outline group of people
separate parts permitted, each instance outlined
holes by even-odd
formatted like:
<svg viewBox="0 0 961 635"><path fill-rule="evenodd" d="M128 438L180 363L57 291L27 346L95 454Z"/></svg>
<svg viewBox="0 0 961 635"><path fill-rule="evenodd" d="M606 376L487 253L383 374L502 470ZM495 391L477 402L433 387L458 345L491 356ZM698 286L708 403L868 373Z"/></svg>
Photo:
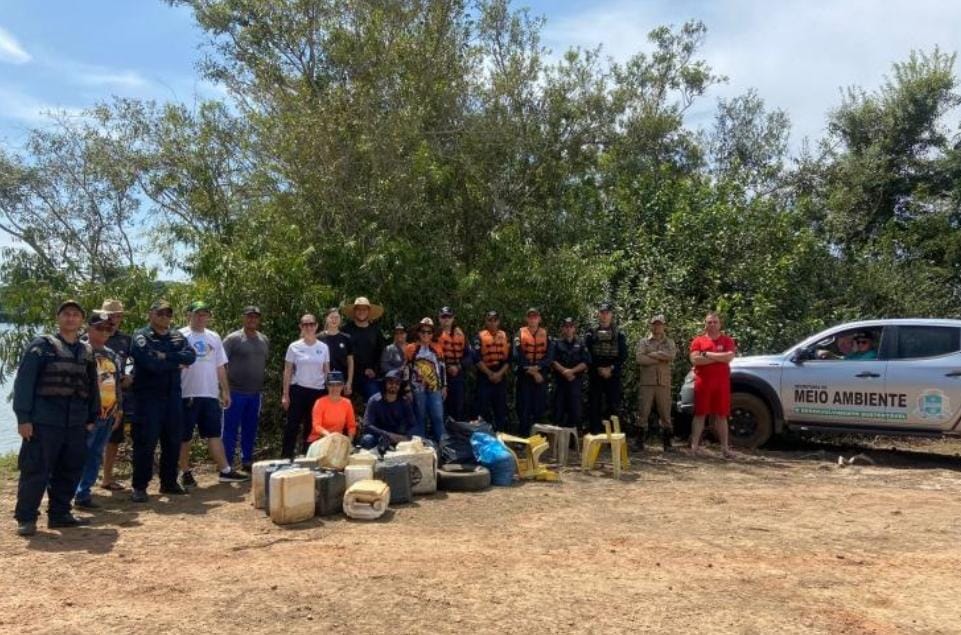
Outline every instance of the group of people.
<svg viewBox="0 0 961 635"><path fill-rule="evenodd" d="M58 333L37 337L26 347L14 383L14 407L22 440L16 518L20 535L33 535L43 493L48 492L49 527L73 527L88 521L72 514L72 507L96 508L91 492L103 462L103 489L126 489L114 477L114 462L128 429L133 442L132 501L146 503L158 444L160 493L181 496L196 486L188 452L195 433L205 441L222 483L248 480L256 441L270 342L260 330L261 310L255 306L244 307L241 328L222 338L208 327L212 308L200 300L188 306L188 325L172 329L173 309L164 299L150 305L149 324L129 335L120 330L125 313L120 301L107 300L89 316L80 304L71 300L57 307ZM550 337L536 308L527 309L525 324L511 337L502 329L497 311L486 312L483 329L470 337L455 323L455 312L445 305L435 319L424 316L412 330L398 322L389 343L376 324L384 308L361 297L325 314L323 325L309 312L299 319L300 338L288 345L284 358L281 404L286 412L281 454L288 458L326 434L344 433L362 447L384 449L413 436L442 440L445 417L481 416L500 431L508 426L508 380L514 376L518 433L523 436L546 414L549 388L553 384L553 424L581 428L584 386L587 381L589 431L600 432L602 420L621 411L623 369L628 357L627 339L615 322L612 304L599 304L596 321L582 336L573 317L562 320L559 336ZM705 320L705 332L691 342L689 356L696 374L692 450L696 452L706 416L714 415L723 449L728 454L726 418L730 409L729 363L736 351L734 340L720 332L720 318L712 312ZM652 409L657 411L665 449L671 448L671 370L678 348L667 335L663 314L650 319L650 332L638 342L640 444ZM468 374L475 377L473 406L468 413ZM241 471L233 468L239 440ZM341 331L341 313L350 319ZM359 423L354 404L364 412Z"/></svg>

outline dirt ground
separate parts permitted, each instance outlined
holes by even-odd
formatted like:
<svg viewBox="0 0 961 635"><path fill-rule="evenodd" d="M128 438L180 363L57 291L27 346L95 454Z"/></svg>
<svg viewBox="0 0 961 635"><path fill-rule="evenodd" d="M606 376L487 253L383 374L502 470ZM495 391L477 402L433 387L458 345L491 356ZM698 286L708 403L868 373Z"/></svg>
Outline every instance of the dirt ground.
<svg viewBox="0 0 961 635"><path fill-rule="evenodd" d="M111 495L100 490L92 528L40 531L31 539L18 538L9 519L0 534L0 633L308 632L327 633L568 632L811 633L961 633L961 443L944 441L889 449L813 444L743 455L732 461L650 451L633 455L631 469L618 483L605 471L567 470L559 484L529 483L472 494L439 493L396 508L378 523L332 517L281 528L250 506L248 485L216 485L212 474L201 475L201 488L185 499L153 498L148 505L132 505L128 492ZM16 481L0 481L0 516L11 518ZM836 458L864 452L875 464L838 467Z"/></svg>

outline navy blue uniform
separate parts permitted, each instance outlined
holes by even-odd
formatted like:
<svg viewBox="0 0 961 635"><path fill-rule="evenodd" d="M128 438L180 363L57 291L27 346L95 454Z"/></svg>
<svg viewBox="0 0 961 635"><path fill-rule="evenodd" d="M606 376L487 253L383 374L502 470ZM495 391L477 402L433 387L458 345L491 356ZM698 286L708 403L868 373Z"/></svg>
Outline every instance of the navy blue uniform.
<svg viewBox="0 0 961 635"><path fill-rule="evenodd" d="M619 413L622 399L621 371L628 354L625 334L612 324L607 327L596 326L586 333L585 343L592 357L592 362L589 367L589 408L591 433L600 433L603 429L601 421ZM611 377L604 378L598 372L600 368L611 368Z"/></svg>
<svg viewBox="0 0 961 635"><path fill-rule="evenodd" d="M132 356L135 364L133 390L137 405L135 424L133 428L133 472L132 485L135 490L145 490L153 475L154 454L159 439L161 449L159 476L163 488L177 487L177 466L182 439L181 365L193 365L197 354L179 331L172 329L161 335L148 326L135 332L133 336Z"/></svg>
<svg viewBox="0 0 961 635"><path fill-rule="evenodd" d="M579 428L582 421L582 413L584 372L578 373L573 380L568 380L555 369L553 373L554 377L554 424L561 426ZM572 369L582 363L589 367L591 363L591 356L582 339L576 337L570 341L560 337L554 341L554 363L559 365L566 369Z"/></svg>
<svg viewBox="0 0 961 635"><path fill-rule="evenodd" d="M72 498L81 477L86 458L87 426L94 423L99 413L100 405L96 363L90 346L80 341L69 343L58 335L39 337L31 342L22 356L15 380L13 407L19 424L31 423L33 428L33 438L22 441L18 462L20 472L15 517L20 522L35 522L44 491L48 494L48 516L52 521L70 516Z"/></svg>
<svg viewBox="0 0 961 635"><path fill-rule="evenodd" d="M516 405L519 425L518 436L525 437L529 436L532 424L540 420L544 415L546 410L548 381L553 352L553 347L545 329L540 327L535 331L531 331L529 327L523 327L515 338L513 347L514 359L514 368L516 375ZM540 383L526 369L531 366L536 366L542 379Z"/></svg>

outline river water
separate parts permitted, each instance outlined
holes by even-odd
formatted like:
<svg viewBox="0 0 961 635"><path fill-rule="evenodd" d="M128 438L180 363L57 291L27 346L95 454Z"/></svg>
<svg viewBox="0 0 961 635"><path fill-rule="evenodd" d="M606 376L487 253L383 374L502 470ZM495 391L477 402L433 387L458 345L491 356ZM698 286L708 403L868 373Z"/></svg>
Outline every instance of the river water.
<svg viewBox="0 0 961 635"><path fill-rule="evenodd" d="M17 431L16 418L12 407L12 403L5 398L11 393L13 385L13 377L11 374L0 388L0 394L3 398L0 407L0 455L18 451L20 444L20 438Z"/></svg>

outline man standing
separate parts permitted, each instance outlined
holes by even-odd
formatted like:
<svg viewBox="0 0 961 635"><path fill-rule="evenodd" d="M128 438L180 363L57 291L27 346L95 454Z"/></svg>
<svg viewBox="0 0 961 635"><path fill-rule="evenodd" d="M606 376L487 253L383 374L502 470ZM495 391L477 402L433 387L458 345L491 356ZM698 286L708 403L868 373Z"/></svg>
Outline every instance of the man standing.
<svg viewBox="0 0 961 635"><path fill-rule="evenodd" d="M610 303L604 302L598 306L598 324L587 332L585 343L590 353L592 361L589 367L589 411L591 432L595 434L602 432L601 420L618 414L622 397L621 374L622 367L627 358L627 345L625 336L613 322L613 308Z"/></svg>
<svg viewBox="0 0 961 635"><path fill-rule="evenodd" d="M552 348L547 332L540 325L541 318L538 308L528 308L526 315L527 325L521 328L514 340L514 362L517 374L516 389L517 410L519 423L519 436L527 438L530 433L531 425L542 418L546 409L547 383L547 373L551 367L552 357Z"/></svg>
<svg viewBox="0 0 961 635"><path fill-rule="evenodd" d="M554 341L554 352L552 364L555 384L554 403L554 419L556 425L574 428L580 428L582 421L582 389L584 374L591 362L591 357L581 338L577 337L575 319L567 316L562 323L562 336Z"/></svg>
<svg viewBox="0 0 961 635"><path fill-rule="evenodd" d="M108 315L111 332L106 342L106 346L119 356L123 407L123 417L121 423L113 429L107 443L103 461L103 478L100 485L105 490L118 491L125 488L114 479L113 472L120 445L125 439L125 427L132 429L135 412L135 407L132 388L133 382L131 351L133 338L120 330L124 316L124 306L119 300L108 299L103 302L100 310Z"/></svg>
<svg viewBox="0 0 961 635"><path fill-rule="evenodd" d="M133 388L134 396L139 406L133 432L133 453L132 502L148 502L146 489L153 475L154 455L159 440L161 449L159 474L161 494L180 495L187 493L177 482L177 464L183 436L181 386L181 369L195 363L196 353L179 331L169 329L174 311L166 300L158 300L152 304L149 314L149 325L134 332L132 354L135 363Z"/></svg>
<svg viewBox="0 0 961 635"><path fill-rule="evenodd" d="M394 447L398 442L409 440L416 425L415 415L410 401L400 396L403 374L401 370L391 370L384 376L384 391L373 396L368 403L365 412L363 434L359 444L366 449L378 448L383 451Z"/></svg>
<svg viewBox="0 0 961 635"><path fill-rule="evenodd" d="M470 348L467 344L464 332L454 324L454 310L450 307L445 305L439 312L440 333L438 337L438 342L442 348L447 376L447 394L445 401L446 416L459 420L463 419L465 415L466 385L466 372L470 364L471 354Z"/></svg>
<svg viewBox="0 0 961 635"><path fill-rule="evenodd" d="M230 388L230 405L224 413L223 440L227 464L232 466L239 432L241 451L241 460L244 471L249 473L252 466L254 449L257 435L262 393L269 350L269 339L259 331L261 316L260 308L248 305L243 311L243 328L230 333L222 342L228 360L227 377Z"/></svg>
<svg viewBox="0 0 961 635"><path fill-rule="evenodd" d="M107 441L112 431L120 427L122 423L121 366L121 357L105 345L112 330L108 314L98 311L93 311L89 319L86 340L91 347L97 367L100 407L93 431L89 434L87 444L87 454L81 478L76 490L74 503L77 507L93 509L99 507L92 499L91 488L96 481Z"/></svg>
<svg viewBox="0 0 961 635"><path fill-rule="evenodd" d="M500 322L498 313L492 309L485 315L485 329L478 333L474 341L474 347L477 370L477 404L478 414L493 425L496 431L505 431L507 423L507 383L506 376L511 356L511 344L506 333L499 328Z"/></svg>
<svg viewBox="0 0 961 635"><path fill-rule="evenodd" d="M385 348L381 356L380 363L380 367L381 371L385 376L392 371L397 370L402 371L406 366L405 348L407 344L407 333L406 328L403 324L398 322L395 326L393 332L393 342Z"/></svg>
<svg viewBox="0 0 961 635"><path fill-rule="evenodd" d="M84 310L76 301L68 300L59 305L57 312L58 334L36 337L27 347L18 368L14 384L13 408L17 418L19 435L22 439L18 462L20 471L15 512L18 536L35 535L40 504L45 490L48 498L48 528L71 527L89 524L87 519L74 517L71 513L71 502L81 476L86 456L88 431L92 430L100 409L96 363L90 346L79 340L79 331L85 316Z"/></svg>
<svg viewBox="0 0 961 635"><path fill-rule="evenodd" d="M671 391L672 363L676 355L676 345L665 333L665 318L661 313L650 319L651 330L647 337L640 340L637 348L636 359L639 366L639 423L638 449L643 449L652 405L656 405L664 451L670 451L673 431L671 420Z"/></svg>
<svg viewBox="0 0 961 635"><path fill-rule="evenodd" d="M345 305L343 311L351 319L343 330L350 336L353 348L354 362L353 392L360 395L364 404L381 389L378 379L378 369L382 353L386 345L385 337L374 323L383 315L383 307L371 304L367 297L359 297L351 304Z"/></svg>
<svg viewBox="0 0 961 635"><path fill-rule="evenodd" d="M228 360L220 336L215 332L206 328L211 316L209 305L202 301L195 301L189 307L189 325L179 331L196 353L196 362L181 371L181 382L184 416L182 443L180 452L181 484L184 488L196 487L197 483L192 473L189 462L189 450L195 427L201 438L206 439L210 454L218 468L220 482L234 482L246 480L247 476L235 471L227 461L222 440L223 410L230 407L230 391L225 368Z"/></svg>
<svg viewBox="0 0 961 635"><path fill-rule="evenodd" d="M730 363L736 355L736 342L721 331L721 322L717 313L711 312L705 317L705 331L693 339L690 345L690 360L694 367L695 378L694 387L694 417L692 423L691 450L693 455L697 454L704 427L705 417L713 415L716 433L722 447L722 452L725 457L730 457L728 419L730 411L731 396L730 383Z"/></svg>

